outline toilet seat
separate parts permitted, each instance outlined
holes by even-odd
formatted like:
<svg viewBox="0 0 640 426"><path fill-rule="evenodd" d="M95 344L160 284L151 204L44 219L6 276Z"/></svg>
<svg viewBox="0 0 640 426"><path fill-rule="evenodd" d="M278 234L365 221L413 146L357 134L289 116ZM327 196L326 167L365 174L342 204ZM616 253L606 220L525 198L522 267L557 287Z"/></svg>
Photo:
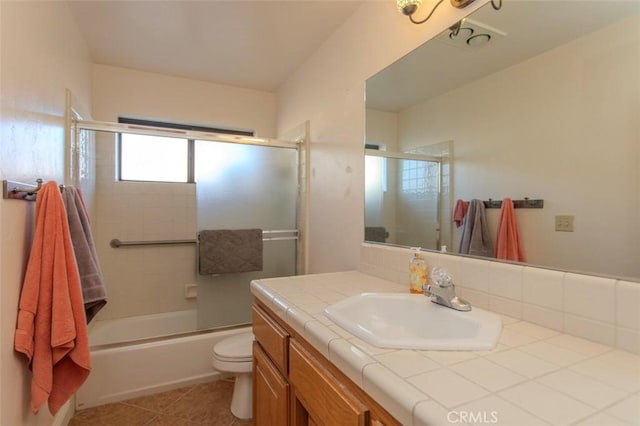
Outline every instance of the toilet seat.
<svg viewBox="0 0 640 426"><path fill-rule="evenodd" d="M254 337L253 333L248 332L226 338L219 342L214 347L214 357L221 361L230 362L252 362L252 348Z"/></svg>

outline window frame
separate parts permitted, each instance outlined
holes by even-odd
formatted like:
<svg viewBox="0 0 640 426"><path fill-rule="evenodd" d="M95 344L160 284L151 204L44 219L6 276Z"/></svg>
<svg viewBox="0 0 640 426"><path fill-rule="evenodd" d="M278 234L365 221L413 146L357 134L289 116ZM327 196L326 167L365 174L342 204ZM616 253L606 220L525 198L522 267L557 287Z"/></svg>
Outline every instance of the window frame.
<svg viewBox="0 0 640 426"><path fill-rule="evenodd" d="M118 123L136 125L147 126L177 130L186 130L234 135L245 136L254 136L255 132L251 131L224 128L210 127L188 124L184 124L124 117L118 117ZM195 143L196 139L188 138L177 138L187 140L187 182L159 180L122 179L122 157L123 153L122 144L122 136L124 132L118 132L116 139L117 143L116 150L116 156L117 160L116 169L116 180L119 182L141 182L164 183L195 183Z"/></svg>

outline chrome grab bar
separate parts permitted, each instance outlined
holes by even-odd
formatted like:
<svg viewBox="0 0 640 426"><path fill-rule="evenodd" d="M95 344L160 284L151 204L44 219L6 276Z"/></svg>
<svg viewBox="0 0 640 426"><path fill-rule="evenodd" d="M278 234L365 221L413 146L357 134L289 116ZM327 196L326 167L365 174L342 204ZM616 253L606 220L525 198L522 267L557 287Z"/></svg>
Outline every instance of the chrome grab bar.
<svg viewBox="0 0 640 426"><path fill-rule="evenodd" d="M165 240L135 241L122 241L118 239L112 239L109 245L113 248L118 248L126 246L136 246L159 245L172 245L193 244L197 243L197 239L187 239ZM269 237L263 238L263 241L292 240L298 240L298 229L292 229L290 230L264 230L263 235L290 233L296 235L280 237Z"/></svg>

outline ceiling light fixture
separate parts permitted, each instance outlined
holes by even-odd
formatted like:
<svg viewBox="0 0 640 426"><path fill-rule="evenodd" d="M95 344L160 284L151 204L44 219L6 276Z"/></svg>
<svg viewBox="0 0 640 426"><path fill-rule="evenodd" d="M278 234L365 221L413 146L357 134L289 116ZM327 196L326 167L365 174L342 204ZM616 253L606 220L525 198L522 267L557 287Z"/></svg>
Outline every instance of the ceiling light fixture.
<svg viewBox="0 0 640 426"><path fill-rule="evenodd" d="M498 29L468 18L464 18L453 25L446 31L437 36L436 39L449 45L461 48L476 48L486 44L492 41L497 41L506 36L506 33Z"/></svg>
<svg viewBox="0 0 640 426"><path fill-rule="evenodd" d="M397 7L400 12L409 17L410 21L415 24L421 24L425 22L429 19L444 0L438 0L426 17L419 20L414 19L414 15L422 5L422 0L396 0ZM450 0L451 5L456 8L464 8L470 4L475 0ZM502 5L502 0L496 0L499 2L495 4L495 0L491 0L492 7L496 10L500 9Z"/></svg>

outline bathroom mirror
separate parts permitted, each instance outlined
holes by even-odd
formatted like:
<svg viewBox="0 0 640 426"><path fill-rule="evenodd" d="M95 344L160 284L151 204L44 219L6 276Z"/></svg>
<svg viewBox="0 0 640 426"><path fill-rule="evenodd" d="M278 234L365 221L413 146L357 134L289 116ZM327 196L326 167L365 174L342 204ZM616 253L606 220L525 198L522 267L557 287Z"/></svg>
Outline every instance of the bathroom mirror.
<svg viewBox="0 0 640 426"><path fill-rule="evenodd" d="M514 210L529 264L565 270L640 280L640 51L640 1L521 1L506 2L499 12L486 5L464 20L456 35L449 29L368 79L366 85L366 144L395 153L410 153L444 143L450 144L450 182L441 190L439 226L441 237L438 246L432 240L409 244L435 250L448 241L449 251L457 253L461 231L451 219L455 200L544 199L544 208ZM391 236L400 224L385 221L373 203L366 202L365 227L383 229ZM486 210L489 231L495 241L500 208ZM556 221L571 218L573 231L556 230ZM423 231L403 222L404 232L417 235ZM368 232L364 239L379 242L380 233ZM399 205L384 206L389 211L398 211Z"/></svg>

